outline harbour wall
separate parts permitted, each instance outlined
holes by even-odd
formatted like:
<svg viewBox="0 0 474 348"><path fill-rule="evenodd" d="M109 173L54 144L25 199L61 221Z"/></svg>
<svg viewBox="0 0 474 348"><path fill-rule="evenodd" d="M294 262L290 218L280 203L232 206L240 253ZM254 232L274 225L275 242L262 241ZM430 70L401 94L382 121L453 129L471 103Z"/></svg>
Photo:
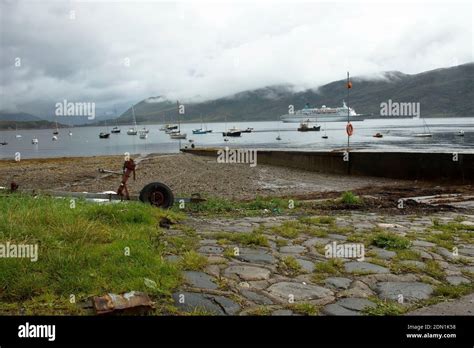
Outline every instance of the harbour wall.
<svg viewBox="0 0 474 348"><path fill-rule="evenodd" d="M459 183L474 183L474 153L434 153L412 152L383 152L357 151L352 152L338 151L303 151L281 150L257 150L257 164L263 164L288 167L323 173L362 176L370 176L400 179L438 181L445 181ZM217 158L217 152L220 148L197 148L193 149L182 149L181 151L197 155L210 156Z"/></svg>

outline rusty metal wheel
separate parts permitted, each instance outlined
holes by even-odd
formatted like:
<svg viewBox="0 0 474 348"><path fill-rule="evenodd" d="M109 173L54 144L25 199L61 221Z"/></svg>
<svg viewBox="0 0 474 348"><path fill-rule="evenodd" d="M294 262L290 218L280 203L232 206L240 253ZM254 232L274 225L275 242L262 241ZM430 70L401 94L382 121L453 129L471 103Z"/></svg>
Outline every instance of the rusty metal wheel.
<svg viewBox="0 0 474 348"><path fill-rule="evenodd" d="M143 203L148 203L154 206L166 209L172 206L174 202L174 197L172 192L170 188L166 185L162 183L158 182L154 182L146 185L141 191L139 197L140 201L145 202Z"/></svg>

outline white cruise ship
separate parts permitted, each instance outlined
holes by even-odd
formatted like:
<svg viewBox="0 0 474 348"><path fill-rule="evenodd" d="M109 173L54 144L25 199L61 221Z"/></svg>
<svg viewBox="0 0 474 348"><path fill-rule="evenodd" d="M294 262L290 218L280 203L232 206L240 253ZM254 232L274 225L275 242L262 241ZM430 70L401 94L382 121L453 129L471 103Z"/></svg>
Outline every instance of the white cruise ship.
<svg viewBox="0 0 474 348"><path fill-rule="evenodd" d="M356 113L354 109L350 108L346 105L345 101L343 101L343 106L334 108L328 107L324 105L320 108L311 108L307 103L305 108L297 111L293 114L287 114L280 117L283 122L295 123L308 122L324 122L347 121L349 111L349 119L352 121L360 121L364 119L362 115Z"/></svg>

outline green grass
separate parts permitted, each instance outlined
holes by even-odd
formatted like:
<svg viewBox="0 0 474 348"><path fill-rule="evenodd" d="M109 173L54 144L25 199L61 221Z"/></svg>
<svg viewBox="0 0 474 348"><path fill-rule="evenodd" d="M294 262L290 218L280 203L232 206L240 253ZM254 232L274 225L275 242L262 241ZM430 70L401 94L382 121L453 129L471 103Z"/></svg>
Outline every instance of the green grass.
<svg viewBox="0 0 474 348"><path fill-rule="evenodd" d="M407 260L422 261L422 259L420 253L414 250L406 249L402 249L404 250L398 250L396 251L397 255L396 258L400 260Z"/></svg>
<svg viewBox="0 0 474 348"><path fill-rule="evenodd" d="M472 284L466 284L454 285L442 284L437 287L436 287L434 292L434 296L440 296L444 298L449 298L453 299L461 297L470 293L474 291L474 288Z"/></svg>
<svg viewBox="0 0 474 348"><path fill-rule="evenodd" d="M206 215L228 215L237 216L241 215L245 216L260 215L265 208L269 214L281 214L282 211L288 210L292 210L301 206L301 202L293 201L294 208L289 208L289 200L277 198L267 198L257 197L251 201L245 201L237 202L225 199L210 197L206 201L198 203L190 203L186 204L185 208L181 210L176 206L172 208L177 211L183 211L187 213L196 213Z"/></svg>
<svg viewBox="0 0 474 348"><path fill-rule="evenodd" d="M290 305L287 308L291 310L296 313L309 316L313 316L318 314L319 312L319 308L312 304L308 303L298 303Z"/></svg>
<svg viewBox="0 0 474 348"><path fill-rule="evenodd" d="M162 210L137 202L132 202L102 205L77 200L75 209L70 208L70 200L44 197L14 196L0 198L0 241L21 244L38 244L38 262L32 262L28 259L1 259L0 267L0 314L5 307L11 313L17 313L21 307L26 307L27 313L40 314L83 313L69 303L69 296L73 294L80 301L91 296L102 295L109 292L121 293L133 290L146 292L157 300L170 294L180 283L180 272L178 268L162 259L164 248L157 247L154 240L150 236L159 234L156 223L165 216L176 222L181 218L180 214ZM151 289L144 284L145 277L157 283L156 288ZM48 299L49 306L44 303L44 298Z"/></svg>
<svg viewBox="0 0 474 348"><path fill-rule="evenodd" d="M199 271L204 269L208 262L206 257L200 254L193 250L192 250L185 252L179 262L179 266L184 270L193 271Z"/></svg>
<svg viewBox="0 0 474 348"><path fill-rule="evenodd" d="M280 271L289 276L295 276L301 273L302 269L302 267L301 266L293 256L287 256L280 260L279 267Z"/></svg>
<svg viewBox="0 0 474 348"><path fill-rule="evenodd" d="M323 262L319 262L315 263L314 271L315 273L334 274L332 275L341 273L344 267L343 266L343 262L339 259L334 259L336 258Z"/></svg>
<svg viewBox="0 0 474 348"><path fill-rule="evenodd" d="M391 250L406 249L410 246L410 240L406 238L388 233L383 232L375 235L373 239L371 244L380 248L383 248Z"/></svg>
<svg viewBox="0 0 474 348"><path fill-rule="evenodd" d="M338 200L339 203L349 205L361 205L362 203L362 199L351 192L349 191L345 191Z"/></svg>
<svg viewBox="0 0 474 348"><path fill-rule="evenodd" d="M376 297L369 297L369 300L376 303L376 307L367 307L362 311L365 315L380 316L396 316L405 314L408 310L408 308L395 301L387 300L382 300Z"/></svg>
<svg viewBox="0 0 474 348"><path fill-rule="evenodd" d="M304 233L306 230L306 226L297 221L286 221L281 224L282 225L272 227L271 230L274 233L282 237L292 239L296 238L301 234L299 233Z"/></svg>

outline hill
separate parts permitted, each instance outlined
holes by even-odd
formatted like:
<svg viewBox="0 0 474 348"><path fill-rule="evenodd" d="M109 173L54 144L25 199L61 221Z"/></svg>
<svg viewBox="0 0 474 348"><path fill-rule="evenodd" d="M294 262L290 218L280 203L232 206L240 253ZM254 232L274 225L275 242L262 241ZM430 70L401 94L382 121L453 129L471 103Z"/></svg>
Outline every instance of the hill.
<svg viewBox="0 0 474 348"><path fill-rule="evenodd" d="M350 95L349 104L359 113L378 116L380 112L380 104L389 100L403 102L419 102L421 107L421 117L455 117L474 116L474 62L450 68L438 69L411 75L402 73L397 71L385 72L376 77L352 77L353 87ZM213 100L197 103L184 103L186 107L186 114L180 119L184 122L199 121L201 114L206 122L223 121L226 114L229 120L242 121L275 120L281 115L287 113L289 105L294 105L295 110L303 108L306 103L316 106L326 105L333 107L342 105L342 101L346 98L345 80L338 80L322 86L316 90L310 89L300 92L294 92L293 86L289 85L270 86L254 90L241 92L234 95ZM176 101L171 101L159 96L145 99L134 106L138 123L159 123L176 121ZM119 123L128 123L132 121L131 108L119 117Z"/></svg>

